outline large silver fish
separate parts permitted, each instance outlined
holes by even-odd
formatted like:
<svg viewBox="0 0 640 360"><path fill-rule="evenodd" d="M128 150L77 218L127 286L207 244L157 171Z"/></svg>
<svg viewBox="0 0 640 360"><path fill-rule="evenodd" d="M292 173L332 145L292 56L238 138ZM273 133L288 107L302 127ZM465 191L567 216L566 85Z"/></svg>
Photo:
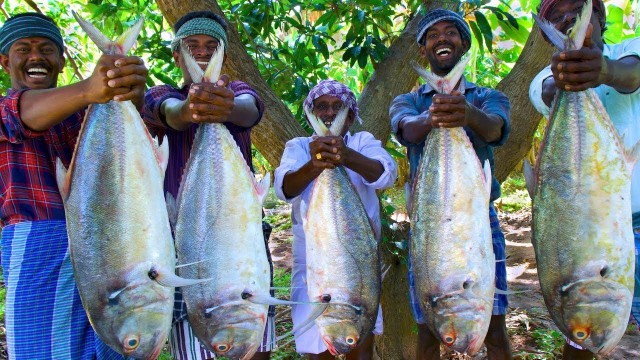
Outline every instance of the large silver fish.
<svg viewBox="0 0 640 360"><path fill-rule="evenodd" d="M195 137L189 160L186 165L177 200L177 218L175 226L175 240L179 263L185 265L178 270L181 276L204 279L209 277L210 281L182 289L188 312L189 321L196 335L207 349L225 357L247 359L251 358L261 344L267 319L268 306L264 304L270 290L270 270L262 230L262 203L270 184L269 173L257 183L236 143L227 128L223 124L213 123L200 125ZM216 82L219 76L224 54L224 45L221 41L204 74L185 46L180 47L193 82Z"/></svg>
<svg viewBox="0 0 640 360"><path fill-rule="evenodd" d="M495 258L493 252L489 213L491 173L488 161L482 166L470 141L463 128L433 128L427 137L423 154L413 186L412 197L409 204L412 232L409 245L417 297L430 329L444 344L461 353L475 354L482 345L490 323L495 285ZM416 66L416 69L427 82L440 93L450 93L455 87L463 72L468 59L460 61L444 79Z"/></svg>
<svg viewBox="0 0 640 360"><path fill-rule="evenodd" d="M163 179L168 157L168 147L166 141L160 149L149 134L135 106L129 101L91 105L86 115L69 170L65 170L58 158L57 177L65 207L71 256L75 277L84 308L95 331L104 342L119 353L136 358L154 359L158 356L170 330L174 292L174 287L158 284L174 277L175 255L163 193ZM74 14L77 20L102 51L108 54L125 54L135 42L142 25L142 18L115 42L109 40L89 23Z"/></svg>
<svg viewBox="0 0 640 360"><path fill-rule="evenodd" d="M542 292L553 321L568 338L597 354L608 354L623 336L629 317L633 290L634 250L631 215L630 192L631 173L638 149L637 144L633 153L626 151L607 113L595 92L591 89L581 92L558 91L539 154L534 174L527 174L529 188L533 201L533 240ZM546 22L535 19L552 42L561 49L581 49L591 15L592 1L587 1L580 16L568 38Z"/></svg>
<svg viewBox="0 0 640 360"><path fill-rule="evenodd" d="M346 171L342 166L334 169L325 169L315 180L303 228L305 233L307 261L307 291L309 299L313 302L325 303L326 310L315 320L323 340L332 355L347 354L373 331L379 307L381 284L378 242L362 202ZM349 109L345 107L339 113L328 131L324 124L308 109L304 109L317 135L323 136L341 133ZM316 305L320 311L324 308L320 305Z"/></svg>

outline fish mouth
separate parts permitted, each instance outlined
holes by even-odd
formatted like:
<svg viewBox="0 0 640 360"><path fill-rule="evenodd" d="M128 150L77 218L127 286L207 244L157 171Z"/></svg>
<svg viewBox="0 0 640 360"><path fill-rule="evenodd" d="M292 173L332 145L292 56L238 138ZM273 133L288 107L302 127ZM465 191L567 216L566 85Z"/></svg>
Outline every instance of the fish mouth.
<svg viewBox="0 0 640 360"><path fill-rule="evenodd" d="M321 337L326 346L332 356L336 356L340 355L340 352L336 349L332 343L331 339L327 336L326 335Z"/></svg>

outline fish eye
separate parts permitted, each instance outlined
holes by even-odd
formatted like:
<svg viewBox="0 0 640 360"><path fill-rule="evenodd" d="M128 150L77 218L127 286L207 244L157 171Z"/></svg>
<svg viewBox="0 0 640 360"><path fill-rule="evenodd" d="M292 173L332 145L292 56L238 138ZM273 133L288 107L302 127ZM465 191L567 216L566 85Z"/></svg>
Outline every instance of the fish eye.
<svg viewBox="0 0 640 360"><path fill-rule="evenodd" d="M578 340L584 340L588 338L589 336L589 331L585 329L575 329L573 332L573 336Z"/></svg>
<svg viewBox="0 0 640 360"><path fill-rule="evenodd" d="M229 344L217 344L213 345L213 350L214 348L215 352L222 353L228 352L231 348L231 345Z"/></svg>
<svg viewBox="0 0 640 360"><path fill-rule="evenodd" d="M355 337L351 336L350 336L345 339L345 340L348 345L355 345L357 343L357 339Z"/></svg>
<svg viewBox="0 0 640 360"><path fill-rule="evenodd" d="M140 344L140 339L138 335L130 335L125 338L125 339L123 343L125 352L129 353L132 352L137 349L137 348Z"/></svg>
<svg viewBox="0 0 640 360"><path fill-rule="evenodd" d="M451 346L453 345L456 339L457 338L453 335L449 334L445 334L443 337L443 341L446 345Z"/></svg>

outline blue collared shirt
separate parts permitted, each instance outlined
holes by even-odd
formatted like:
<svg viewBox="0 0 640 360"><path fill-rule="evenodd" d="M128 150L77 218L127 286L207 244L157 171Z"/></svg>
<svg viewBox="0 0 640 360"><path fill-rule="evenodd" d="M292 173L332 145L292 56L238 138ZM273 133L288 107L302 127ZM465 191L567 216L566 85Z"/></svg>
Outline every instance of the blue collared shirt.
<svg viewBox="0 0 640 360"><path fill-rule="evenodd" d="M500 116L504 121L501 137L496 141L488 143L484 141L469 128L464 128L481 163L488 159L490 163L493 176L495 169L493 147L501 145L505 143L510 132L510 103L505 94L497 90L478 86L468 81L463 77L461 83L467 101L485 113ZM392 131L402 145L407 146L407 155L410 167L410 178L412 182L417 170L425 143L416 144L406 141L399 130L399 123L404 117L417 115L427 112L431 105L433 96L437 93L430 85L424 84L417 91L397 96L391 104L389 112L391 120ZM500 197L500 185L494 175L492 180L491 201Z"/></svg>

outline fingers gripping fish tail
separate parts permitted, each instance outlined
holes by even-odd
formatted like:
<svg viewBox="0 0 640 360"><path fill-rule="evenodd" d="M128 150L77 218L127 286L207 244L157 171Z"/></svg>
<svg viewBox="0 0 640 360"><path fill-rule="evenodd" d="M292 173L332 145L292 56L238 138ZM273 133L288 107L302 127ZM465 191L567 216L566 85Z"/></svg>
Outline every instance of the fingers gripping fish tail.
<svg viewBox="0 0 640 360"><path fill-rule="evenodd" d="M137 38L142 28L144 17L142 17L124 33L118 37L114 42L108 38L92 24L84 19L73 10L73 15L74 17L82 28L103 53L112 55L117 54L122 55L127 54L130 49L134 46L137 41Z"/></svg>
<svg viewBox="0 0 640 360"><path fill-rule="evenodd" d="M557 30L553 24L546 20L539 18L536 14L532 14L535 21L552 44L560 50L567 50L580 49L583 45L586 35L592 12L592 0L588 0L584 4L580 14L577 19L576 22L568 36Z"/></svg>
<svg viewBox="0 0 640 360"><path fill-rule="evenodd" d="M453 69L445 76L441 77L425 69L416 62L412 61L412 65L418 74L434 89L438 92L444 94L450 94L455 88L461 78L467 64L471 57L469 56L465 56L460 59Z"/></svg>

